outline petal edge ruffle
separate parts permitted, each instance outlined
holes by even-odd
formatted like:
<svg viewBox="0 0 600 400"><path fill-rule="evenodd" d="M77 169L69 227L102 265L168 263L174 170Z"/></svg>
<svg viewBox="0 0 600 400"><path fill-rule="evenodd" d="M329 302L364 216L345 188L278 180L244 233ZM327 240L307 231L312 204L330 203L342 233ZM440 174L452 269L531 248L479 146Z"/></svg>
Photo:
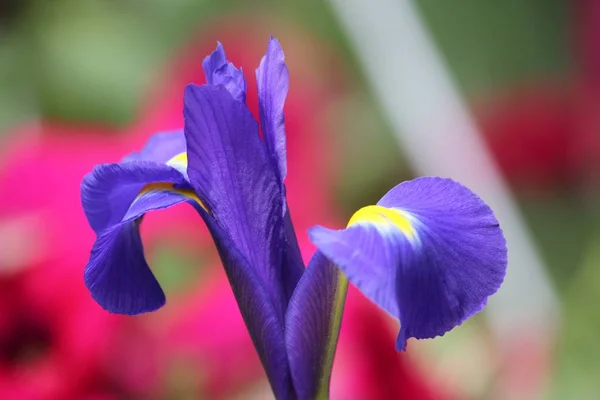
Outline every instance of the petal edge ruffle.
<svg viewBox="0 0 600 400"><path fill-rule="evenodd" d="M493 212L477 195L458 183L449 179L426 177L402 183L389 191L371 211L376 212L378 207L388 210L371 216L364 215L346 230L334 231L319 227L311 229L311 239L324 254L342 268L350 280L368 297L401 321L401 327L397 342L398 349L404 349L408 338L431 338L442 335L485 307L488 297L496 292L504 279L507 263L506 242ZM402 224L385 215L389 211L403 217ZM410 229L415 230L412 237Z"/></svg>

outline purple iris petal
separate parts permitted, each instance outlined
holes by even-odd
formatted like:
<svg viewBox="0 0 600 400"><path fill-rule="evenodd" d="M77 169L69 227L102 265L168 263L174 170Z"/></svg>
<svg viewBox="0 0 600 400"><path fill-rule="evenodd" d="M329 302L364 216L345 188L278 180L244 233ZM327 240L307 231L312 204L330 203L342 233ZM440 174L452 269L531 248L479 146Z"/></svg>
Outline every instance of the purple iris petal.
<svg viewBox="0 0 600 400"><path fill-rule="evenodd" d="M290 236L294 242L286 242L286 222L282 214L280 185L265 146L258 134L258 125L244 104L234 100L229 92L221 87L188 85L184 94L185 135L187 139L189 163L188 174L194 190L211 211L210 218L206 218L207 224L218 227L222 233L218 235L213 234L235 293L240 290L234 286L243 286L248 293L266 293L264 301L244 300L237 294L239 304L256 347L262 353L260 349L274 346L272 336L283 334L284 316L288 301L284 277L291 266L284 260L288 257L301 261L294 235ZM235 283L228 264L231 257L237 253L245 261L237 263L240 275L257 278L244 278ZM286 368L278 361L273 363L263 356L263 362L275 391L274 371ZM256 316L265 313L278 321L278 325L255 322ZM293 276L299 280L300 273Z"/></svg>
<svg viewBox="0 0 600 400"><path fill-rule="evenodd" d="M282 245L284 252L284 268L282 268L282 275L281 277L285 294L287 299L290 299L299 281L305 270L305 266L302 257L293 225L290 212L287 206L284 218L284 242Z"/></svg>
<svg viewBox="0 0 600 400"><path fill-rule="evenodd" d="M206 81L209 85L223 85L231 94L235 100L245 103L247 84L242 69L238 69L231 63L227 61L225 51L221 43L218 43L217 48L208 56L204 60L202 65L205 73Z"/></svg>
<svg viewBox="0 0 600 400"><path fill-rule="evenodd" d="M215 71L213 75L213 85L223 85L231 94L235 100L245 103L247 86L242 69L236 69L232 63L227 63Z"/></svg>
<svg viewBox="0 0 600 400"><path fill-rule="evenodd" d="M468 189L452 180L439 178L419 178L396 186L381 199L376 206L370 206L356 213L348 229L337 231L316 227L310 231L311 239L326 256L344 270L347 276L364 294L400 320L401 327L397 342L398 349L404 349L408 338L431 338L445 333L485 307L488 297L497 291L504 278L507 262L506 242L492 211L483 201Z"/></svg>
<svg viewBox="0 0 600 400"><path fill-rule="evenodd" d="M91 252L90 259L85 269L84 278L86 285L95 301L107 311L121 314L134 315L155 310L165 305L165 296L159 284L150 269L144 257L142 244L139 232L139 224L135 220L113 226L99 234Z"/></svg>
<svg viewBox="0 0 600 400"><path fill-rule="evenodd" d="M324 256L318 250L313 256L292 297L286 316L286 341L291 373L296 393L299 399L312 399L328 397L331 372L336 347L346 294L347 281L339 269Z"/></svg>
<svg viewBox="0 0 600 400"><path fill-rule="evenodd" d="M120 223L133 202L147 184L158 183L185 184L184 176L174 168L157 162L149 161L132 161L123 163L107 164L102 164L95 167L93 171L84 177L81 187L81 194L83 207L90 226L98 233L114 224Z"/></svg>
<svg viewBox="0 0 600 400"><path fill-rule="evenodd" d="M227 60L225 51L221 43L217 41L217 48L210 54L203 59L202 66L204 71L207 84L212 85L214 84L213 80L214 72L222 66L227 64Z"/></svg>
<svg viewBox="0 0 600 400"><path fill-rule="evenodd" d="M265 147L258 134L257 124L245 105L234 100L229 92L221 87L188 85L185 90L184 101L185 134L187 139L189 160L188 171L191 185L208 208L255 270L282 318L286 304L281 278L282 258L283 221L281 212L280 189Z"/></svg>
<svg viewBox="0 0 600 400"><path fill-rule="evenodd" d="M289 86L289 73L286 65L283 51L277 39L271 38L265 55L262 59L259 67L256 71L256 78L258 87L259 109L262 131L270 156L278 170L278 177L282 186L285 179L287 171L285 125L284 124L285 119L283 110Z"/></svg>
<svg viewBox="0 0 600 400"><path fill-rule="evenodd" d="M275 396L279 399L287 399L294 398L292 383L290 378L285 344L283 324L259 276L247 258L238 249L238 245L216 219L202 213L215 242L235 297L255 347L263 365Z"/></svg>
<svg viewBox="0 0 600 400"><path fill-rule="evenodd" d="M348 279L362 291L369 298L393 316L398 317L399 313L398 301L396 297L395 280L397 265L405 239L394 230L390 230L388 236L381 235L377 227L369 224L364 224L337 231L317 226L310 229L309 234L312 241L335 263L343 269Z"/></svg>
<svg viewBox="0 0 600 400"><path fill-rule="evenodd" d="M287 268L283 272L283 279L287 293L291 294L304 270L304 264L297 246L297 241L286 200L284 182L287 172L285 120L283 110L289 86L289 73L286 65L283 51L277 39L271 38L265 55L262 59L259 67L256 71L256 78L258 87L259 109L262 131L271 161L276 171L281 188L281 196L285 221L286 259Z"/></svg>
<svg viewBox="0 0 600 400"><path fill-rule="evenodd" d="M186 152L186 146L185 137L182 129L174 131L164 132L155 134L149 138L144 147L141 151L132 153L126 156L122 161L153 161L161 163L165 163L173 157L179 154Z"/></svg>
<svg viewBox="0 0 600 400"><path fill-rule="evenodd" d="M89 222L97 235L84 275L85 282L95 300L105 309L111 312L132 315L155 310L163 305L165 301L164 294L145 260L139 230L140 218L148 211L165 208L186 201L195 203L193 196L185 195L192 192L181 189L174 189L173 185L181 186L186 184L185 177L174 168L154 161L131 161L118 164L106 164L95 167L93 171L84 178L81 188L82 203Z"/></svg>

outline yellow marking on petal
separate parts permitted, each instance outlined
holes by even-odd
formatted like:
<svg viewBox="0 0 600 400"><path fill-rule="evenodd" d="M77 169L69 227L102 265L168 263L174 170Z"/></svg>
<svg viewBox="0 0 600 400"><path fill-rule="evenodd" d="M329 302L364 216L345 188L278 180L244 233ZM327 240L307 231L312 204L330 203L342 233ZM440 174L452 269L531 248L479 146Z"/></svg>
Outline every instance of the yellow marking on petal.
<svg viewBox="0 0 600 400"><path fill-rule="evenodd" d="M365 222L375 224L392 224L396 227L408 237L413 239L416 235L415 229L406 212L396 209L375 205L370 205L360 209L353 215L348 223L348 227L356 223Z"/></svg>
<svg viewBox="0 0 600 400"><path fill-rule="evenodd" d="M168 160L166 164L169 165L175 164L179 164L187 166L188 162L187 152L184 152L180 153Z"/></svg>
<svg viewBox="0 0 600 400"><path fill-rule="evenodd" d="M154 190L163 191L168 191L176 193L195 201L199 205L207 212L209 212L207 208L198 197L194 191L190 189L175 189L173 183L167 182L158 182L156 183L151 183L144 186L140 192L137 197L138 198L147 193Z"/></svg>

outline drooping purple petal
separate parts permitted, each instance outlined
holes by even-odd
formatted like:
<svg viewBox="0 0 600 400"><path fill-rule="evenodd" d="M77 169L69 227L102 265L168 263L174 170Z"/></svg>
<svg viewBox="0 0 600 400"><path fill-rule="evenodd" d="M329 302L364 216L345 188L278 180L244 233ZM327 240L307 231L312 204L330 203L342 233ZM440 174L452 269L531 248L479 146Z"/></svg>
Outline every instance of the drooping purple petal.
<svg viewBox="0 0 600 400"><path fill-rule="evenodd" d="M286 65L283 51L277 39L271 38L265 55L262 59L259 67L256 71L256 78L258 87L259 109L262 131L272 161L277 168L280 182L282 186L287 173L285 122L283 110L289 86L289 73Z"/></svg>
<svg viewBox="0 0 600 400"><path fill-rule="evenodd" d="M232 95L235 100L245 103L247 84L242 69L237 69L232 63L227 61L225 51L221 43L218 43L217 48L208 56L204 60L202 65L204 70L207 84L212 85L223 85Z"/></svg>
<svg viewBox="0 0 600 400"><path fill-rule="evenodd" d="M204 218L215 242L235 297L255 347L263 365L273 391L277 399L293 399L293 389L290 377L284 335L284 327L258 275L246 257L238 250L237 245L223 227L211 216L201 211Z"/></svg>
<svg viewBox="0 0 600 400"><path fill-rule="evenodd" d="M333 230L317 226L310 229L309 234L312 242L343 270L348 279L356 286L369 298L389 313L398 319L399 313L398 300L396 296L395 277L405 240L401 235L390 229L387 236L380 233L376 226L368 224L355 225L343 230Z"/></svg>
<svg viewBox="0 0 600 400"><path fill-rule="evenodd" d="M332 366L337 343L346 295L348 282L339 268L332 263L318 250L313 256L292 297L286 316L286 342L292 378L298 399L312 399L328 397Z"/></svg>
<svg viewBox="0 0 600 400"><path fill-rule="evenodd" d="M113 226L99 234L91 252L91 256L84 273L84 280L93 298L101 307L110 312L120 314L133 315L156 310L165 304L165 295L145 260L139 230L139 224L135 220Z"/></svg>
<svg viewBox="0 0 600 400"><path fill-rule="evenodd" d="M257 124L245 105L233 99L230 93L221 87L189 85L185 90L184 101L185 132L188 148L188 174L193 188L235 244L239 252L246 258L264 286L282 321L287 301L285 297L282 281L283 233L283 223L280 187L264 146L258 134Z"/></svg>
<svg viewBox="0 0 600 400"><path fill-rule="evenodd" d="M311 239L326 256L344 270L348 278L368 297L400 320L401 327L397 342L398 349L404 349L408 338L431 338L445 333L482 309L485 305L488 297L497 291L504 278L507 262L506 241L492 211L482 200L467 188L449 179L425 177L402 183L391 190L374 206L366 207L355 214L347 229L338 231L317 227L310 231Z"/></svg>
<svg viewBox="0 0 600 400"><path fill-rule="evenodd" d="M155 310L163 305L165 301L164 294L145 260L139 230L140 218L148 211L165 208L183 202L189 202L199 207L197 198L191 190L185 188L186 182L182 174L168 165L150 161L131 161L118 164L106 164L95 167L93 171L85 177L81 187L82 204L89 222L97 235L84 275L84 280L94 299L105 309L111 312L132 315Z"/></svg>

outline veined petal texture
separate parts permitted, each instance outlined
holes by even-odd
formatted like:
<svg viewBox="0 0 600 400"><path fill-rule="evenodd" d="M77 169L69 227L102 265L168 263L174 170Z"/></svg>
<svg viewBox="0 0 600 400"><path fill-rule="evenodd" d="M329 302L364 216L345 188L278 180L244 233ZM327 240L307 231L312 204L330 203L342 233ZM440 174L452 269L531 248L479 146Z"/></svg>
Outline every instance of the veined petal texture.
<svg viewBox="0 0 600 400"><path fill-rule="evenodd" d="M284 214L286 247L285 254L287 267L282 271L282 278L289 299L291 294L304 270L304 264L297 246L297 241L286 199L285 179L287 174L286 138L284 108L289 86L289 73L285 60L285 56L278 40L271 37L268 44L267 51L255 73L257 83L260 121L263 136L271 162L276 173L280 186L282 210Z"/></svg>
<svg viewBox="0 0 600 400"><path fill-rule="evenodd" d="M188 146L188 172L191 184L198 195L241 253L255 270L279 314L282 321L286 303L281 282L283 223L281 209L279 185L266 153L266 149L259 136L256 122L244 104L234 100L230 93L222 87L187 85L184 96L185 133Z"/></svg>
<svg viewBox="0 0 600 400"><path fill-rule="evenodd" d="M289 74L283 51L277 39L271 38L265 55L256 71L256 78L258 87L259 105L259 110L262 130L269 153L277 170L279 180L282 185L287 173L285 119L283 110L289 87Z"/></svg>
<svg viewBox="0 0 600 400"><path fill-rule="evenodd" d="M229 235L217 221L205 214L205 220L215 242L238 305L255 347L263 365L273 391L277 399L295 399L290 373L285 345L284 327L263 284L248 260L239 250Z"/></svg>
<svg viewBox="0 0 600 400"><path fill-rule="evenodd" d="M258 125L244 104L234 99L224 87L207 85L201 86L190 85L185 89L184 100L185 134L187 139L189 164L188 171L190 182L198 196L211 212L205 219L213 235L248 329L263 363L273 390L278 398L287 398L292 387L290 378L284 339L284 318L287 301L282 275L285 240L280 187L265 146L258 133Z"/></svg>
<svg viewBox="0 0 600 400"><path fill-rule="evenodd" d="M354 215L347 229L337 231L319 227L312 228L310 232L311 239L324 254L344 271L348 278L368 297L398 319L401 326L397 341L397 349L405 349L407 338L432 338L445 333L482 309L490 296L498 290L504 278L507 264L506 242L493 212L477 195L458 183L449 179L425 177L402 183L391 190L375 205L363 208Z"/></svg>
<svg viewBox="0 0 600 400"><path fill-rule="evenodd" d="M185 176L178 169L168 164L174 159L183 158L176 153L182 150L179 139L169 134L159 134L151 139L146 147L139 153L130 156L129 160L121 163L100 165L84 178L81 188L82 203L87 219L97 235L84 275L84 280L93 297L102 307L111 312L125 314L137 314L155 310L165 304L165 296L149 267L145 259L139 229L142 216L149 211L165 208L183 202L188 202L197 208L202 208L201 204L187 183ZM166 145L159 151L162 140ZM157 161L150 161L154 157Z"/></svg>

